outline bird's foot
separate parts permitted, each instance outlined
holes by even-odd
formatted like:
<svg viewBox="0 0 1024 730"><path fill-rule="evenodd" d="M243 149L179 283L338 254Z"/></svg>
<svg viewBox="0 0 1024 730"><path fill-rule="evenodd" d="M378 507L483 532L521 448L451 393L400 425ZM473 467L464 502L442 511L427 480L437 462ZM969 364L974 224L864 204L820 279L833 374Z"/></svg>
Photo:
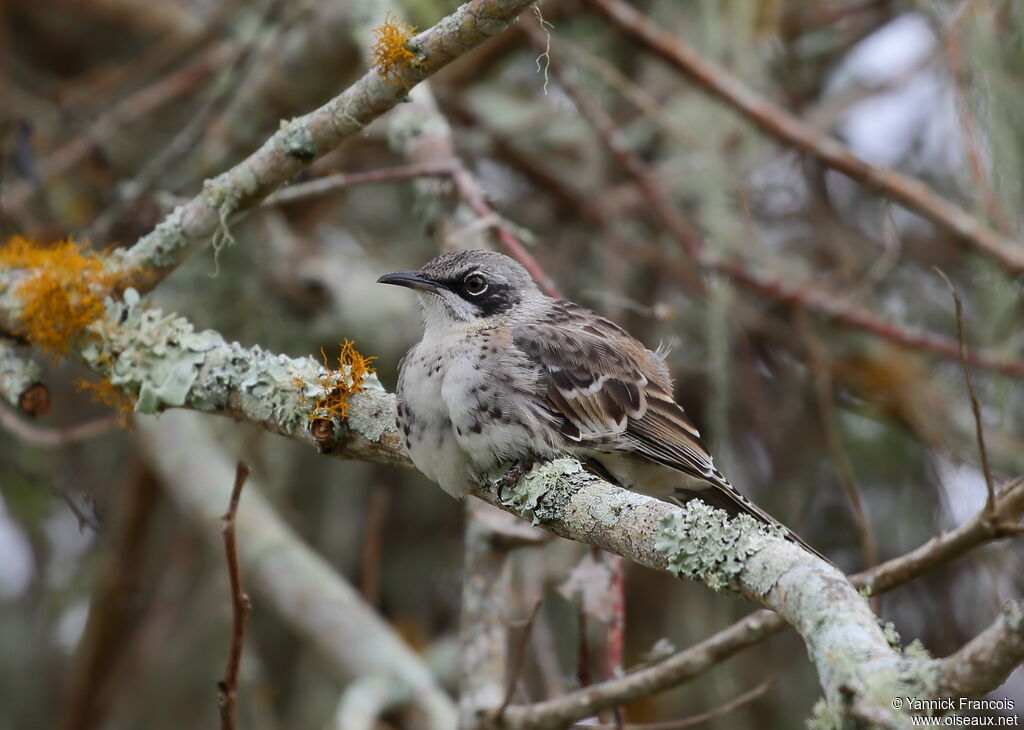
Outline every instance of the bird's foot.
<svg viewBox="0 0 1024 730"><path fill-rule="evenodd" d="M538 460L531 458L522 458L515 460L506 473L495 482L500 490L513 486L518 482L520 478L534 467Z"/></svg>

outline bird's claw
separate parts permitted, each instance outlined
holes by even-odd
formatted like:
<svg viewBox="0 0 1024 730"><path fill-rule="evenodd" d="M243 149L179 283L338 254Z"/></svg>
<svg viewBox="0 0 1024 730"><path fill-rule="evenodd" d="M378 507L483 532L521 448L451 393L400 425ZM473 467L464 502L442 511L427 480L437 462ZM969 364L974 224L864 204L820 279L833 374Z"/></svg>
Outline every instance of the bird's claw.
<svg viewBox="0 0 1024 730"><path fill-rule="evenodd" d="M533 460L521 459L517 459L497 482L499 490L514 486L524 474L531 470L536 462Z"/></svg>

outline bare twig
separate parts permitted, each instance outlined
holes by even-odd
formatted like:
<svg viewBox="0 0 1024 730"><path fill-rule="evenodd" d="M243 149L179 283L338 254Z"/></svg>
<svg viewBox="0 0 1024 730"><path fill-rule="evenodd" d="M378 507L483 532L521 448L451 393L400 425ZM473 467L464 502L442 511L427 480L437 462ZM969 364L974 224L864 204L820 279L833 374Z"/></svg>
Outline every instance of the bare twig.
<svg viewBox="0 0 1024 730"><path fill-rule="evenodd" d="M762 296L784 304L797 303L815 314L911 348L928 351L950 359L958 359L960 349L955 341L937 335L894 323L858 306L851 301L805 283L792 282L761 272L755 272L739 261L714 258L705 252L698 233L676 209L668 193L642 160L629 148L621 134L600 107L572 80L557 53L550 53L552 72L625 170L632 177L650 205L673 237L702 270L722 274L737 284ZM988 352L968 349L967 356L972 364L1015 378L1024 378L1024 363ZM643 254L672 274L684 285L701 287L691 266L682 266L652 250ZM524 19L521 25L536 46L546 43L546 38L532 19Z"/></svg>
<svg viewBox="0 0 1024 730"><path fill-rule="evenodd" d="M608 599L611 604L609 624L607 628L604 652L604 679L619 677L623 672L625 648L625 628L626 624L625 609L625 560L622 556L606 553L604 557L608 562L610 577L610 584L608 592ZM622 728L623 722L622 707L614 707L615 728Z"/></svg>
<svg viewBox="0 0 1024 730"><path fill-rule="evenodd" d="M255 52L259 40L265 44L267 35L273 38L274 34L270 29L283 4L283 0L266 0L260 22L263 27L248 42L236 49L231 64L227 66L227 75L219 79L207 90L206 95L196 112L181 130L148 161L132 180L120 187L119 195L98 217L89 228L86 237L95 240L106 240L113 226L153 188L160 177L166 175L168 167L191 151L198 141L216 112L223 107L238 85L238 79L244 79L247 70L258 57Z"/></svg>
<svg viewBox="0 0 1024 730"><path fill-rule="evenodd" d="M405 726L433 730L449 730L457 724L454 706L418 653L411 649L388 623L331 566L282 520L277 510L264 498L254 477L246 484L246 508L236 515L238 528L246 538L238 543L238 558L252 589L260 594L260 606L271 610L305 642L317 648L327 674L345 684L364 676L392 676L410 688L411 701L400 713ZM205 527L216 522L229 499L235 465L219 447L211 422L189 413L167 412L159 420L140 418L135 430L143 450L167 486L168 495L183 513ZM213 538L213 529L203 532Z"/></svg>
<svg viewBox="0 0 1024 730"><path fill-rule="evenodd" d="M962 302L958 292L951 281L941 269L935 267L936 272L943 278L949 289L954 300L958 341L960 357L973 414L976 434L982 467L987 489L987 510L991 515L995 516L995 489L986 447L980 405L972 382L967 355L964 335Z"/></svg>
<svg viewBox="0 0 1024 730"><path fill-rule="evenodd" d="M520 24L538 50L548 54L551 73L573 101L581 113L595 129L619 164L635 181L650 202L655 213L693 261L699 264L703 257L703 247L699 235L686 218L680 213L663 187L659 185L644 165L631 150L628 142L611 119L591 97L587 95L571 77L559 54L549 52L547 34L535 19L527 17ZM699 291L701 287L700 280L691 274L689 283Z"/></svg>
<svg viewBox="0 0 1024 730"><path fill-rule="evenodd" d="M55 448L95 438L116 429L120 423L120 417L102 417L62 429L41 427L24 421L11 409L0 406L0 426L20 440L31 445L50 448Z"/></svg>
<svg viewBox="0 0 1024 730"><path fill-rule="evenodd" d="M853 154L848 148L747 87L741 81L682 43L679 38L660 29L646 17L621 0L589 0L616 25L694 81L699 86L739 112L772 136L809 154L826 166L841 172L872 190L881 192L953 234L960 241L995 260L1011 273L1024 273L1024 249L960 207L942 198L918 180L892 170L875 168Z"/></svg>
<svg viewBox="0 0 1024 730"><path fill-rule="evenodd" d="M236 706L238 678L248 618L252 608L250 600L242 586L235 532L235 518L242 489L250 472L250 467L241 461L237 463L235 480L227 512L223 516L222 532L228 568L231 591L232 609L232 634L224 677L217 685L217 696L220 714L220 722L221 730L234 730L236 726L235 710Z"/></svg>
<svg viewBox="0 0 1024 730"><path fill-rule="evenodd" d="M391 498L391 491L389 487L382 486L370 491L365 513L360 573L360 590L365 600L372 605L378 605L381 554L385 520Z"/></svg>
<svg viewBox="0 0 1024 730"><path fill-rule="evenodd" d="M331 174L312 180L283 188L267 198L261 205L266 206L280 205L328 195L337 191L360 185L402 181L424 177L442 177L451 175L453 167L452 161L431 161L356 172Z"/></svg>
<svg viewBox="0 0 1024 730"><path fill-rule="evenodd" d="M711 710L677 720L652 723L619 725L597 724L575 725L574 729L583 730L678 730L703 723L726 714L764 695L775 683L775 677L770 677L758 686L723 704Z"/></svg>

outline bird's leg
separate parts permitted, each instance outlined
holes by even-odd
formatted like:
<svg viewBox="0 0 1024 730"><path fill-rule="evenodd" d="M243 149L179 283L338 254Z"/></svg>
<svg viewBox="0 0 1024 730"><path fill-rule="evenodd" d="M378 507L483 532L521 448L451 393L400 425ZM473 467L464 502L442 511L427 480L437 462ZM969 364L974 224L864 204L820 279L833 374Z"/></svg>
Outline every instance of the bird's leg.
<svg viewBox="0 0 1024 730"><path fill-rule="evenodd" d="M522 476L533 468L537 464L537 459L533 457L520 457L522 458L516 459L504 475L497 480L497 485L500 490L505 488L514 486Z"/></svg>

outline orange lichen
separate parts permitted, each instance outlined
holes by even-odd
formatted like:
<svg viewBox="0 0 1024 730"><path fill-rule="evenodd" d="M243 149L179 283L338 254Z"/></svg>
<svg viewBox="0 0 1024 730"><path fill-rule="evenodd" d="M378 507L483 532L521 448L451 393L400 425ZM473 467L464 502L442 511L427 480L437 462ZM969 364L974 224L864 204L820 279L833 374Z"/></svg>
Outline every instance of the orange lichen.
<svg viewBox="0 0 1024 730"><path fill-rule="evenodd" d="M324 394L317 399L309 417L310 421L322 419L326 416L342 419L347 418L349 401L352 395L360 391L365 377L375 371L369 366L374 357L367 357L358 352L351 341L345 340L341 345L337 360L339 368L330 370L326 353L321 351L324 361L324 367L328 369L318 377L317 382ZM298 379L297 384L305 388L305 383Z"/></svg>
<svg viewBox="0 0 1024 730"><path fill-rule="evenodd" d="M416 68L419 64L419 57L407 46L416 31L415 27L404 21L397 21L392 14L388 13L383 23L372 30L376 40L370 48L369 60L374 69L389 83L403 83L399 76L399 71L404 68Z"/></svg>
<svg viewBox="0 0 1024 730"><path fill-rule="evenodd" d="M19 236L14 236L0 250L0 269L26 269L27 273L16 283L12 293L22 302L18 334L25 336L32 343L56 355L65 355L85 328L104 314L104 296L112 290L119 277L105 269L102 258L98 254L83 249L71 239L50 245L43 245Z"/></svg>
<svg viewBox="0 0 1024 730"><path fill-rule="evenodd" d="M93 382L82 379L76 380L74 384L76 389L89 392L93 400L110 407L118 412L121 427L127 427L129 423L129 417L133 409L134 399L113 385L108 379L105 378L97 382Z"/></svg>

